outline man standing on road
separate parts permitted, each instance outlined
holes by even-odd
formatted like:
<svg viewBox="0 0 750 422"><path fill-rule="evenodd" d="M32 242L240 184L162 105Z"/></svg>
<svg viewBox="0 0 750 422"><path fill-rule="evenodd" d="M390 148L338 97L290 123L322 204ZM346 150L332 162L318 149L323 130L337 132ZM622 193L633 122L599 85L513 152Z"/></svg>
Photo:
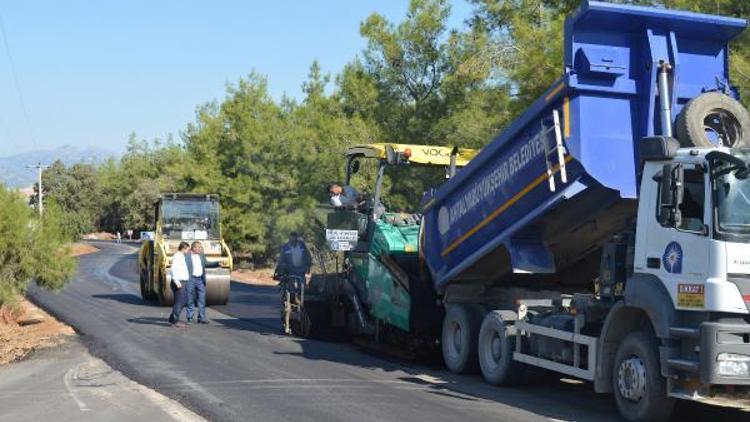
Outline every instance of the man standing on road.
<svg viewBox="0 0 750 422"><path fill-rule="evenodd" d="M187 315L188 323L192 323L194 314L194 305L196 301L197 294L198 312L197 322L200 324L209 324L205 314L206 292L206 259L202 249L202 244L198 241L194 241L191 246L191 251L186 257L187 267L190 278L187 284Z"/></svg>
<svg viewBox="0 0 750 422"><path fill-rule="evenodd" d="M171 267L171 286L174 298L174 303L172 311L169 317L169 321L172 327L182 327L185 325L180 322L180 315L183 309L187 304L188 295L187 292L187 285L190 278L185 255L189 248L189 244L185 242L181 242L178 247L178 251L173 255Z"/></svg>

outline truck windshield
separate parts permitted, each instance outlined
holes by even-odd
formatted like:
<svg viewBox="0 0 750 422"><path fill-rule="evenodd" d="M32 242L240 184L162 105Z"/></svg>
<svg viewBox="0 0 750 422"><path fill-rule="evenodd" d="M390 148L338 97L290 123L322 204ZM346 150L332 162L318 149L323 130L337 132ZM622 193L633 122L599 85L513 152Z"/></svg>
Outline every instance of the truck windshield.
<svg viewBox="0 0 750 422"><path fill-rule="evenodd" d="M716 210L717 230L720 234L725 234L734 237L750 238L750 179L747 175L747 171L737 168L735 163L721 159L717 159L712 162L713 178L713 186ZM734 156L746 162L750 157L746 153L733 153Z"/></svg>
<svg viewBox="0 0 750 422"><path fill-rule="evenodd" d="M185 199L177 200L164 200L161 205L162 233L165 237L172 239L197 240L220 239L219 210L219 202L215 200Z"/></svg>

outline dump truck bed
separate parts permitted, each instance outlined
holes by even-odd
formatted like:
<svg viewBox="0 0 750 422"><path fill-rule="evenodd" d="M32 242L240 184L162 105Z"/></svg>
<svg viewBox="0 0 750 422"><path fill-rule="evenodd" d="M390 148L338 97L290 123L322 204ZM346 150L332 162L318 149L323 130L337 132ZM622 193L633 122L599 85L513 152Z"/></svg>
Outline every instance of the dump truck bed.
<svg viewBox="0 0 750 422"><path fill-rule="evenodd" d="M565 24L565 74L454 177L425 199L422 253L438 289L449 282L467 280L495 280L512 273L561 274L575 265L598 266L598 259L591 256L604 241L628 226L636 211L638 171L638 139L660 133L657 73L662 60L672 65L674 86L670 87L672 116L676 116L688 100L706 91L721 91L735 96L728 84L727 43L745 28L744 20L681 12L586 1ZM588 283L582 272L576 269L579 281Z"/></svg>

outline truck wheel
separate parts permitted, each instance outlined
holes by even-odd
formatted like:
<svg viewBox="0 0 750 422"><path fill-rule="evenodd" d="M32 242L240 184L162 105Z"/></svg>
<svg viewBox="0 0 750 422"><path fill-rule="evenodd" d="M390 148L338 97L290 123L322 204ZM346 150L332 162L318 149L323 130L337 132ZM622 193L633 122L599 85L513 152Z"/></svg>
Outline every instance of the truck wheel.
<svg viewBox="0 0 750 422"><path fill-rule="evenodd" d="M653 335L642 332L633 332L625 337L619 346L616 353L612 379L614 393L619 412L623 418L629 421L661 421L669 419L673 412L675 400L667 396L666 387L666 380L661 374L656 341Z"/></svg>
<svg viewBox="0 0 750 422"><path fill-rule="evenodd" d="M700 95L687 103L678 117L676 122L675 133L682 146L711 147L719 146L732 147L741 147L750 146L750 114L739 102L728 96L718 92L709 92Z"/></svg>
<svg viewBox="0 0 750 422"><path fill-rule="evenodd" d="M512 356L515 346L515 337L511 335L509 325L504 321L500 312L492 311L484 317L479 333L478 348L478 356L481 372L486 382L495 385L512 385L520 383L525 373L523 364L513 361Z"/></svg>
<svg viewBox="0 0 750 422"><path fill-rule="evenodd" d="M449 306L443 322L442 333L442 353L447 368L452 372L461 374L475 371L478 365L477 358L477 346L479 323L479 315L467 305L457 304Z"/></svg>

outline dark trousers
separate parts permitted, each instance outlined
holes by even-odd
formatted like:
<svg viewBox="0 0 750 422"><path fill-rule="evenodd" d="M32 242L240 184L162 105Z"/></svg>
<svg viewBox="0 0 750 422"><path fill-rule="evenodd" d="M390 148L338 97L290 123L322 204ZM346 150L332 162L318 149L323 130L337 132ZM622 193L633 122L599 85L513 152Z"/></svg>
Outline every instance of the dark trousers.
<svg viewBox="0 0 750 422"><path fill-rule="evenodd" d="M173 280L170 285L173 292L174 300L174 304L169 319L170 323L175 323L179 321L182 310L187 304L187 281L181 281L182 287L178 289Z"/></svg>
<svg viewBox="0 0 750 422"><path fill-rule="evenodd" d="M187 283L187 316L188 320L192 320L194 315L194 305L197 300L198 308L198 321L205 321L206 319L205 311L206 295L206 287L202 278L191 276L189 281Z"/></svg>

